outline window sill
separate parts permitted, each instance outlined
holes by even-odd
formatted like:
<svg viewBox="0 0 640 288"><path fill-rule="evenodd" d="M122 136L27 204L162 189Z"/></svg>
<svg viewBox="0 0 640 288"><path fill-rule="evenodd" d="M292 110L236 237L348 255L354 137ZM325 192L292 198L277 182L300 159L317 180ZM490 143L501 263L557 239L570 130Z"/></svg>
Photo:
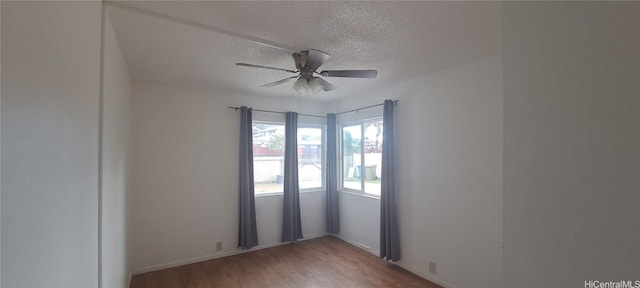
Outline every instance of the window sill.
<svg viewBox="0 0 640 288"><path fill-rule="evenodd" d="M283 192L270 192L266 193L254 194L255 199L256 198L261 197L280 196L283 195Z"/></svg>
<svg viewBox="0 0 640 288"><path fill-rule="evenodd" d="M268 192L270 193L265 193L255 194L254 197L263 197L278 196L282 196L283 194L283 192ZM326 191L323 189L315 189L313 190L301 190L300 193L301 194L311 193L322 192L324 193Z"/></svg>
<svg viewBox="0 0 640 288"><path fill-rule="evenodd" d="M346 190L337 190L342 193L354 195L363 197L375 199L380 200L381 197L377 195L369 194L361 192L352 191Z"/></svg>
<svg viewBox="0 0 640 288"><path fill-rule="evenodd" d="M301 194L308 193L312 193L321 192L325 193L327 191L324 189L315 189L311 190L312 189L308 190L304 190L300 191Z"/></svg>

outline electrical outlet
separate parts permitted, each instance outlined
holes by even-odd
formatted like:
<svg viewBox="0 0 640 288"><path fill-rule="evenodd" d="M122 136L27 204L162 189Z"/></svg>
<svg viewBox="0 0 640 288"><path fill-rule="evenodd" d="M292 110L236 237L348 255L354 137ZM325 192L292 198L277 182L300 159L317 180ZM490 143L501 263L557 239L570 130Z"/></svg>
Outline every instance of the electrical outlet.
<svg viewBox="0 0 640 288"><path fill-rule="evenodd" d="M221 241L217 242L216 243L216 252L219 252L223 250L223 242Z"/></svg>
<svg viewBox="0 0 640 288"><path fill-rule="evenodd" d="M431 261L429 261L429 272L433 274L436 274L437 272L436 267L436 263Z"/></svg>

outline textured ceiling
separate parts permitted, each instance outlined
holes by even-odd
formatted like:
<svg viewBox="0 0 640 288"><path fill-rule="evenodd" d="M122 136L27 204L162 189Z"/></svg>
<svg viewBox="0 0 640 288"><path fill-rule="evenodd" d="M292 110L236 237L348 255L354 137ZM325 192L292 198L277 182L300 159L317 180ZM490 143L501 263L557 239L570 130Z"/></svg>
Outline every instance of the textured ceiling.
<svg viewBox="0 0 640 288"><path fill-rule="evenodd" d="M270 89L259 86L290 76L285 72L255 69L235 66L236 61L285 68L295 70L291 52L312 48L328 52L332 57L319 69L378 69L378 78L371 79L325 78L340 88L308 97L321 100L331 101L358 94L395 81L414 77L497 52L500 48L500 7L498 2L232 2L132 1L128 2L109 2L108 11L132 77L136 80L163 82L171 84L236 90L255 95L284 96L298 96L291 88L293 81Z"/></svg>

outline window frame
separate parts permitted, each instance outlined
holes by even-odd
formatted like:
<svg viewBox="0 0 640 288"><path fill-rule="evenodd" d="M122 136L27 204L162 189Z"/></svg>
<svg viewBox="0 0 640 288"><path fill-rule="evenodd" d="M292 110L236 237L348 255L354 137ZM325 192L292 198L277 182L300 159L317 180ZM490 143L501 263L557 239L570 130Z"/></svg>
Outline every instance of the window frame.
<svg viewBox="0 0 640 288"><path fill-rule="evenodd" d="M361 176L364 172L363 169L366 165L365 160L365 129L364 125L368 122L383 121L383 116L373 117L358 120L342 122L338 124L340 146L339 144L338 174L339 173L338 177L339 181L338 189L342 192L370 197L380 199L381 195L365 191L365 177L360 176L360 190L344 187L344 180L345 176L344 169L344 138L343 128L351 126L360 126L360 150Z"/></svg>
<svg viewBox="0 0 640 288"><path fill-rule="evenodd" d="M313 128L321 130L321 147L320 151L321 167L321 187L315 187L300 189L299 190L300 193L307 192L312 192L325 191L326 189L326 130L326 125L316 124L298 124L298 129L303 128Z"/></svg>
<svg viewBox="0 0 640 288"><path fill-rule="evenodd" d="M321 156L320 154L321 162L321 187L315 187L300 189L299 190L300 193L316 192L321 192L326 190L326 125L318 124L301 124L299 123L297 128L315 128L321 130L321 150L320 148ZM256 120L252 120L252 126L255 124L278 125L284 126L286 131L286 122L284 121L281 122L272 120L268 121ZM270 192L254 193L254 197L265 197L270 196L283 195L284 191L279 191L275 192ZM254 165L255 163L255 155L251 158L254 158ZM255 178L254 181L254 189L255 191ZM285 133L285 142L286 140L286 132Z"/></svg>
<svg viewBox="0 0 640 288"><path fill-rule="evenodd" d="M261 197L278 195L282 195L283 191L268 192L264 192L260 193L255 192L255 185L256 187L255 176L253 180L254 190L254 197ZM273 121L267 121L253 120L252 123L252 128L256 123L258 124L273 125L280 125L286 128L286 124L283 120L283 122ZM255 174L255 155L252 155L254 170L254 176ZM286 138L286 131L285 133L285 140ZM283 154L284 152L284 146L283 148ZM252 132L252 136L253 138L253 134Z"/></svg>

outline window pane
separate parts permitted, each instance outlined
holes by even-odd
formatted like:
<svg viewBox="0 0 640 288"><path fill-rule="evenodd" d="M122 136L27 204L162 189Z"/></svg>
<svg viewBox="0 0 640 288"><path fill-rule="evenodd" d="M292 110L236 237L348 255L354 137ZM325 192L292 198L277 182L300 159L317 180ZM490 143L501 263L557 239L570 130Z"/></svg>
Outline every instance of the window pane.
<svg viewBox="0 0 640 288"><path fill-rule="evenodd" d="M343 180L342 187L361 191L360 169L361 155L361 125L356 125L354 126L348 126L342 127L342 140L343 172Z"/></svg>
<svg viewBox="0 0 640 288"><path fill-rule="evenodd" d="M381 187L380 180L381 182L382 144L383 120L374 120L376 121L364 122L364 137L365 135L364 144L364 162L365 162L363 175L365 182L365 192L371 194L380 195Z"/></svg>
<svg viewBox="0 0 640 288"><path fill-rule="evenodd" d="M254 184L255 194L279 192L283 192L284 158L285 133L284 125L276 124L253 123L253 143L254 165Z"/></svg>
<svg viewBox="0 0 640 288"><path fill-rule="evenodd" d="M298 165L299 189L322 188L322 128L298 128Z"/></svg>

